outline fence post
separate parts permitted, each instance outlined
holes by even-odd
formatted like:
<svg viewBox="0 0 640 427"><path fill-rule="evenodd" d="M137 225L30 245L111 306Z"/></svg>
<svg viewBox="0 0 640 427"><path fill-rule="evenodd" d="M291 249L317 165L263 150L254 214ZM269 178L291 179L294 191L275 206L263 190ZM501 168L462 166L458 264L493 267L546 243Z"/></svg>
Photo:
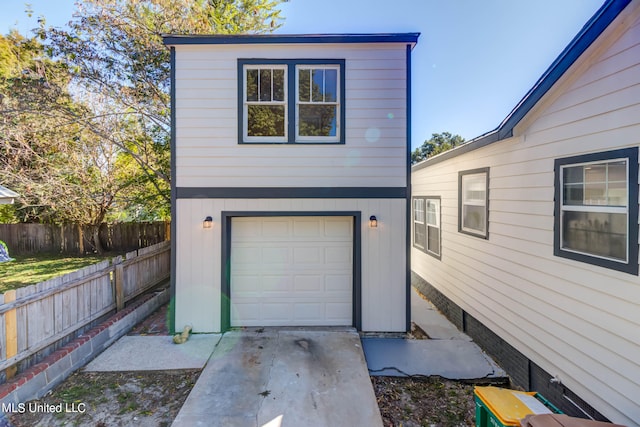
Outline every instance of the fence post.
<svg viewBox="0 0 640 427"><path fill-rule="evenodd" d="M6 345L5 354L6 360L16 355L18 347L17 344L17 319L16 310L15 308L5 312L5 341ZM16 290L9 290L4 293L4 304L15 301L16 297ZM10 379L14 377L17 371L17 365L13 365L5 370L6 379Z"/></svg>
<svg viewBox="0 0 640 427"><path fill-rule="evenodd" d="M114 277L114 284L116 305L116 310L119 311L123 309L125 304L124 285L124 267L122 261L122 256L119 256L113 259L113 263L115 268Z"/></svg>

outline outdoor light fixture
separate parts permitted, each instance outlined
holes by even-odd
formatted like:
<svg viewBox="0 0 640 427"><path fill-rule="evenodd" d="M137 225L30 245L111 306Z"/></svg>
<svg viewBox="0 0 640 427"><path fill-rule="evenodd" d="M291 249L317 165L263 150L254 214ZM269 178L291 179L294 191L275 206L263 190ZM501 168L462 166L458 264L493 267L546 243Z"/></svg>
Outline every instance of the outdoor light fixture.
<svg viewBox="0 0 640 427"><path fill-rule="evenodd" d="M204 229L208 229L212 228L213 224L213 220L211 216L207 216L204 220L203 223L203 227Z"/></svg>
<svg viewBox="0 0 640 427"><path fill-rule="evenodd" d="M373 228L377 228L377 220L376 216L372 215L369 219L370 223L370 227Z"/></svg>

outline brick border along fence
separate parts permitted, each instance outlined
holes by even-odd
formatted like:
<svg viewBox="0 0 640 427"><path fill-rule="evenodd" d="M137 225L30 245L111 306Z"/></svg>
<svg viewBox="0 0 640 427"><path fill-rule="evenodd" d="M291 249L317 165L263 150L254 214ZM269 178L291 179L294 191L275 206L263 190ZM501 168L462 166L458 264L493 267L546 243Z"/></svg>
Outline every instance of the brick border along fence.
<svg viewBox="0 0 640 427"><path fill-rule="evenodd" d="M65 346L56 351L43 360L4 384L0 385L0 404L5 406L25 402L42 397L49 391L59 384L75 371L85 365L114 342L128 332L137 324L161 306L168 302L170 297L169 289L165 289L159 292L142 297L141 299L80 336Z"/></svg>

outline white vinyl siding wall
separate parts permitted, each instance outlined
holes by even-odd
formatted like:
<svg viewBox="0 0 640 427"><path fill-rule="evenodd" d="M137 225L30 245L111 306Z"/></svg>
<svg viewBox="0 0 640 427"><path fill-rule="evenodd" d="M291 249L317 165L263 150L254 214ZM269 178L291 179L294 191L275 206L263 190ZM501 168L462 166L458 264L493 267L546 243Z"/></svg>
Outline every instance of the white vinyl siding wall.
<svg viewBox="0 0 640 427"><path fill-rule="evenodd" d="M416 249L412 249L412 269L419 275L549 373L614 422L632 426L640 424L640 277L554 256L554 159L640 145L640 23L636 6L633 24L623 34L607 31L574 66L581 72L571 69L515 132L516 136L418 170L412 174L412 196L437 195L442 196L442 252L440 261ZM463 170L490 167L489 240L482 240L458 232L458 173Z"/></svg>
<svg viewBox="0 0 640 427"><path fill-rule="evenodd" d="M322 217L322 211L362 211L361 237L362 331L404 332L406 327L405 309L406 283L405 235L406 219L406 200L399 199L177 199L176 269L176 314L176 330L181 330L186 325L192 325L195 332L220 332L221 250L221 211L275 211L279 212L310 211ZM208 215L213 216L213 228L208 230L202 229L202 220ZM378 218L378 228L370 228L368 217L375 214Z"/></svg>
<svg viewBox="0 0 640 427"><path fill-rule="evenodd" d="M262 45L181 45L176 47L176 134L178 143L176 147L177 187L406 187L406 44L394 44ZM345 145L265 144L238 144L237 75L237 58L306 59L345 59L345 68L346 112L341 124L347 127Z"/></svg>

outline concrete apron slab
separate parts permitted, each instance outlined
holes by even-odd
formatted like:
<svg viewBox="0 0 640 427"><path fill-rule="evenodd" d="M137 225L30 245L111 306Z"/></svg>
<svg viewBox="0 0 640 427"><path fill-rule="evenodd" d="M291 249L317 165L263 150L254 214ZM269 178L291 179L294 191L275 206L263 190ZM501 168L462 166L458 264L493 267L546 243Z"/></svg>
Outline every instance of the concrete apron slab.
<svg viewBox="0 0 640 427"><path fill-rule="evenodd" d="M474 343L466 340L412 340L397 338L363 338L362 343L370 374L376 376L440 376L444 378L458 380L471 380L487 378L506 378L506 373Z"/></svg>
<svg viewBox="0 0 640 427"><path fill-rule="evenodd" d="M359 337L355 329L329 330L266 328L262 330L232 331L224 334L172 426L309 426L383 426L370 380Z"/></svg>
<svg viewBox="0 0 640 427"><path fill-rule="evenodd" d="M173 343L171 336L124 336L99 355L85 367L85 371L135 371L158 370L191 369L200 369L204 367L221 337L220 334L198 334L190 336L189 340L179 345Z"/></svg>

